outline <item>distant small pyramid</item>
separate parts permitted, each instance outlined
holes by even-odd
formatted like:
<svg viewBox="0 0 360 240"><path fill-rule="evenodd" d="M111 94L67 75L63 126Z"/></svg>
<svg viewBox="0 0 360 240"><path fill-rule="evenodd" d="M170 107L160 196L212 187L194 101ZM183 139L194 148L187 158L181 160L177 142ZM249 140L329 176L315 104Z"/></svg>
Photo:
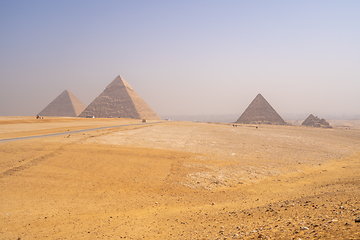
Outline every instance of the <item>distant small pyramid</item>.
<svg viewBox="0 0 360 240"><path fill-rule="evenodd" d="M252 124L265 124L282 125L286 125L286 123L274 109L266 100L261 94L258 94L255 98L250 104L244 112L235 123Z"/></svg>
<svg viewBox="0 0 360 240"><path fill-rule="evenodd" d="M77 117L86 107L86 105L84 104L68 90L65 90L57 97L46 107L37 115L44 116L50 116L69 117Z"/></svg>
<svg viewBox="0 0 360 240"><path fill-rule="evenodd" d="M144 119L160 120L160 118L132 88L119 74L105 89L97 98L92 101L89 105L78 117L82 117L93 116L97 118L108 118L106 117L121 118Z"/></svg>
<svg viewBox="0 0 360 240"><path fill-rule="evenodd" d="M302 125L307 126L312 123L316 121L316 119L314 115L312 114L311 114L303 121Z"/></svg>
<svg viewBox="0 0 360 240"><path fill-rule="evenodd" d="M328 128L332 128L328 122L324 119L319 119L321 118L316 117L312 114L311 114L304 120L305 121L301 124L305 126L317 127Z"/></svg>

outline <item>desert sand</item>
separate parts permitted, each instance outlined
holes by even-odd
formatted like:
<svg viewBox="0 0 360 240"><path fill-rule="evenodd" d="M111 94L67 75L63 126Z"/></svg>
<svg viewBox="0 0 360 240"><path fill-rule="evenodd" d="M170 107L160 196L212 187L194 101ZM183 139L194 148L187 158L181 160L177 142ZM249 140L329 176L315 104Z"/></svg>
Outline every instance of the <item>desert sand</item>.
<svg viewBox="0 0 360 240"><path fill-rule="evenodd" d="M0 143L0 239L297 239L360 239L360 223L356 222L360 215L360 121L353 121L349 124L336 121L333 130L300 126L242 125L184 122L162 122L141 124L141 120L115 119L47 118L39 121L32 117L0 117L0 139L38 135L108 126L131 124L135 125L49 137Z"/></svg>

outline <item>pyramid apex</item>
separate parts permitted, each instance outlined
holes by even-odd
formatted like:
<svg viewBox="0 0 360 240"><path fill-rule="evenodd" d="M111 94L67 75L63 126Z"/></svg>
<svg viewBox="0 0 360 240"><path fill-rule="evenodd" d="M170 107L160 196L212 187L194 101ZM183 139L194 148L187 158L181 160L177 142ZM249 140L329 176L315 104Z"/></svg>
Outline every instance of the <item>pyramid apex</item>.
<svg viewBox="0 0 360 240"><path fill-rule="evenodd" d="M120 76L122 75L118 75L107 87L107 88L114 87L124 87L129 89L133 91L132 87Z"/></svg>
<svg viewBox="0 0 360 240"><path fill-rule="evenodd" d="M119 74L118 74L115 79L121 79L119 80L124 81L123 77Z"/></svg>

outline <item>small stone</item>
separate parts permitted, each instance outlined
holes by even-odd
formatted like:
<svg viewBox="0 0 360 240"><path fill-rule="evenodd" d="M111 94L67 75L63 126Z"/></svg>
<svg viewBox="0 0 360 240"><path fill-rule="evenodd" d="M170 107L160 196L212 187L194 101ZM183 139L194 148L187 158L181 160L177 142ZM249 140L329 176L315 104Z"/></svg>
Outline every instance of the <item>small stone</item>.
<svg viewBox="0 0 360 240"><path fill-rule="evenodd" d="M300 230L309 230L309 228L307 227L301 227Z"/></svg>
<svg viewBox="0 0 360 240"><path fill-rule="evenodd" d="M212 201L211 205L215 205L214 201L213 203Z"/></svg>
<svg viewBox="0 0 360 240"><path fill-rule="evenodd" d="M355 223L356 221L357 223L360 222L360 217L359 217L355 219Z"/></svg>

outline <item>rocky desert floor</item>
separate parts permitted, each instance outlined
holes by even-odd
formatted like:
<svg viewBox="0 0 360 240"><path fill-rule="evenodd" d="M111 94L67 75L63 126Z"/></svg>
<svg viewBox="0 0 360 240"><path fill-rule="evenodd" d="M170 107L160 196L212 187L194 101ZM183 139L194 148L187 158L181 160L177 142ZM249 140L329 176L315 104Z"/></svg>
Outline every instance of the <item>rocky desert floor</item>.
<svg viewBox="0 0 360 240"><path fill-rule="evenodd" d="M360 121L347 122L337 121L332 129L320 129L298 126L241 125L191 122L174 122L168 121L143 123L139 120L115 119L47 118L39 121L31 117L0 117L0 239L297 239L360 239ZM59 132L69 132L64 135L4 142L3 139L50 134ZM112 128L74 133L72 131L104 126L119 126Z"/></svg>

